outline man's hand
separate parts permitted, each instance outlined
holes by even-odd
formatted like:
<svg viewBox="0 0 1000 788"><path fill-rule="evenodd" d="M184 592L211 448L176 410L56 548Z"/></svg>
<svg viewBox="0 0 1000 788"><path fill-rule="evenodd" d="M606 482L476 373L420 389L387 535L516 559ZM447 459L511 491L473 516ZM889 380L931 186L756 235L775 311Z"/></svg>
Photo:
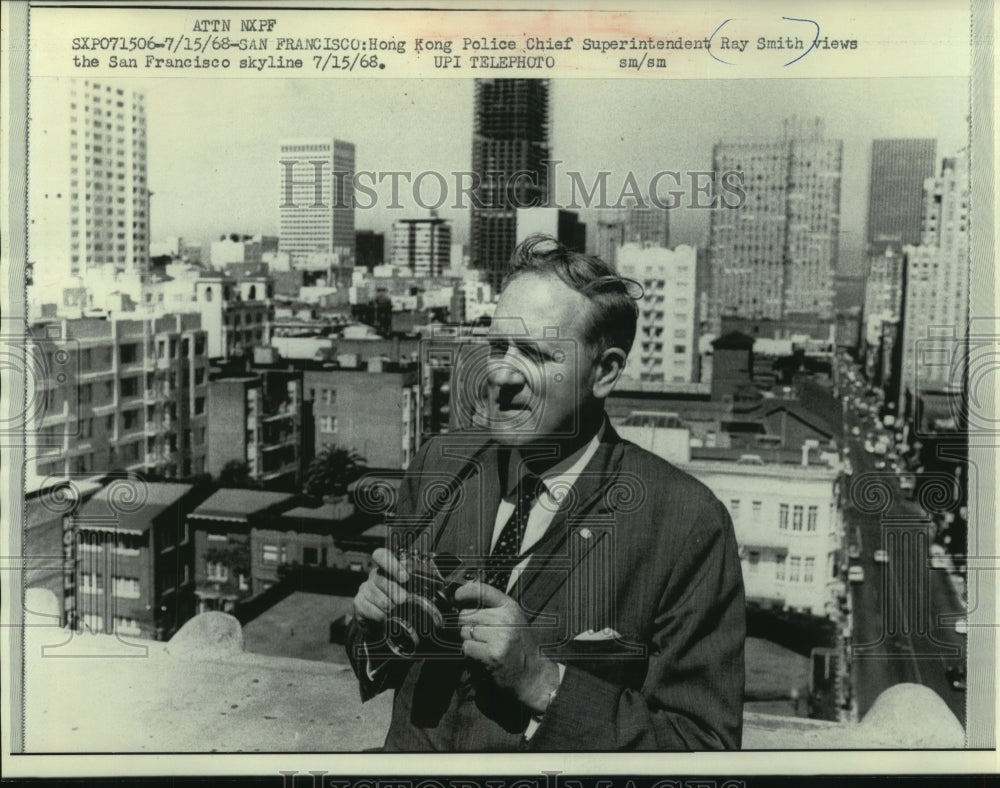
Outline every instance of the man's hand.
<svg viewBox="0 0 1000 788"><path fill-rule="evenodd" d="M455 593L455 602L466 605L479 605L476 609L463 610L459 615L464 654L484 666L499 687L509 690L525 705L537 714L545 713L552 692L559 687L559 672L557 664L541 655L533 632L516 601L492 586L476 582L462 585Z"/></svg>
<svg viewBox="0 0 1000 788"><path fill-rule="evenodd" d="M353 601L354 618L365 641L370 642L383 638L388 611L407 600L407 591L399 584L408 582L409 577L407 572L394 555L384 548L378 548L372 553L375 566L360 587Z"/></svg>

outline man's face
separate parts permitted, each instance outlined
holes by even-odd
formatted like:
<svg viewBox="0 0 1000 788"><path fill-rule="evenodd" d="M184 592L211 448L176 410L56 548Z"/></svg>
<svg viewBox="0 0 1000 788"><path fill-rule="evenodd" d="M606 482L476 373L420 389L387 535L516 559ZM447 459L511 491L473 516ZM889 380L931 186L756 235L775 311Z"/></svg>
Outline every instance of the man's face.
<svg viewBox="0 0 1000 788"><path fill-rule="evenodd" d="M500 296L489 332L490 349L486 377L486 426L500 442L510 445L524 445L543 440L572 438L579 429L581 414L594 399L592 388L593 350L584 341L584 330L591 305L588 300L557 278L525 274L509 283Z"/></svg>

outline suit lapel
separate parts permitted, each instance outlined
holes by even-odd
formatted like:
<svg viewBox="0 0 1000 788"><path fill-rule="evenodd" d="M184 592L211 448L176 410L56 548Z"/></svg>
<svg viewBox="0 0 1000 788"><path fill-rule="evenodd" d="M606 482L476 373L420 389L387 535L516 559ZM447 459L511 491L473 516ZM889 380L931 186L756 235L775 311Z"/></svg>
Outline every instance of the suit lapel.
<svg viewBox="0 0 1000 788"><path fill-rule="evenodd" d="M591 517L599 518L609 512L605 499L605 493L609 484L618 472L623 452L622 440L607 423L604 437L593 458L581 474L541 538L531 551L530 562L511 590L526 611L541 611L557 591L567 582L569 574L598 544L598 539L591 539L579 550L570 548L569 540L574 532L578 534L584 530L580 527L584 518Z"/></svg>
<svg viewBox="0 0 1000 788"><path fill-rule="evenodd" d="M496 448L494 444L476 445L455 444L442 448L442 465L461 477L460 488L451 499L455 502L435 514L430 525L430 532L433 536L432 543L434 552L458 555L480 555L480 544L485 531L485 550L489 549L492 526L500 496L496 470Z"/></svg>

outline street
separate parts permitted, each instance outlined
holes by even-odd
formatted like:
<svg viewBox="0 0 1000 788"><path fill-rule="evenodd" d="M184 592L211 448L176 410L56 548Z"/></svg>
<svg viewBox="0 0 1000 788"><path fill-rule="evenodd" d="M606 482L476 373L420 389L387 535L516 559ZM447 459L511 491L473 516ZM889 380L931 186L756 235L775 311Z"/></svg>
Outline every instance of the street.
<svg viewBox="0 0 1000 788"><path fill-rule="evenodd" d="M844 518L848 544L854 544L860 535L860 555L849 563L864 570L864 581L851 583L853 610L852 676L858 715L862 718L879 694L896 683L913 682L929 687L942 698L964 726L966 693L952 688L945 671L965 664L965 636L955 631L955 620L965 614L965 608L945 570L931 568L929 550L931 533L931 519L900 489L898 476L890 468L878 469L874 466L879 457L864 450L864 436L870 422L852 408L845 408L845 435L854 474L846 482ZM857 507L858 502L867 500L857 487L874 482L874 474L884 480L892 498L883 514L874 512L878 505ZM886 550L888 561L876 562L875 550ZM860 436L850 434L855 425L860 428Z"/></svg>

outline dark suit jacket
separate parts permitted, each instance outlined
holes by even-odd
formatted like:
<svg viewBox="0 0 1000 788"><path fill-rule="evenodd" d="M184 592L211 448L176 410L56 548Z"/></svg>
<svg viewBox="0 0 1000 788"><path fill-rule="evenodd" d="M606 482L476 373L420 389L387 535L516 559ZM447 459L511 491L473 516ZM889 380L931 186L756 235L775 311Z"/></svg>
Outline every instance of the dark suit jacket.
<svg viewBox="0 0 1000 788"><path fill-rule="evenodd" d="M519 601L550 658L566 666L563 680L536 733L526 742L523 734L531 716L513 697L499 690L479 666L459 656L391 660L369 680L356 631L351 632L348 647L365 699L392 686L396 692L386 750L538 750L695 750L739 748L742 729L745 620L743 582L733 527L727 511L707 487L683 471L618 436L608 424L601 445L535 549L526 569L510 592ZM452 433L429 441L416 456L401 482L395 522L422 532L436 550L466 557L487 555L500 496L496 443Z"/></svg>

